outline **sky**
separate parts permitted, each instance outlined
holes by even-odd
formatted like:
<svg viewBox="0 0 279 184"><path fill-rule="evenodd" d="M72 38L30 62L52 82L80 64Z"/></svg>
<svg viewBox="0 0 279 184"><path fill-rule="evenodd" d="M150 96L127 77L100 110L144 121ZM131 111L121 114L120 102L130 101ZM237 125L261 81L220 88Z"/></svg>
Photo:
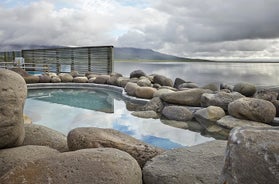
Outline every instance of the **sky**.
<svg viewBox="0 0 279 184"><path fill-rule="evenodd" d="M19 45L23 47L30 45L73 46L88 46L111 45L118 47L132 47L150 49L168 54L184 57L223 60L279 60L279 0L273 0L159 0L54 0L0 0L0 50L10 50Z"/></svg>

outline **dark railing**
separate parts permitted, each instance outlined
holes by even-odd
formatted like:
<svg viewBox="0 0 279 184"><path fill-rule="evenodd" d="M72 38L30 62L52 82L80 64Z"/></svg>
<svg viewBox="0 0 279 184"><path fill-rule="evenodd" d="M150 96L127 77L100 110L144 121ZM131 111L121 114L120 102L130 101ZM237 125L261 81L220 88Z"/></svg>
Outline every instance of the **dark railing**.
<svg viewBox="0 0 279 184"><path fill-rule="evenodd" d="M66 72L77 71L80 73L93 72L103 74L108 74L112 72L113 68L113 63L112 65L113 57L113 46L101 46L97 47L71 47L48 49L41 49L23 50L19 52L4 52L0 53L0 67L4 68L8 68L13 66L13 62L15 61L15 57L23 57L25 61L21 67L28 71L46 71L58 73L62 72Z"/></svg>

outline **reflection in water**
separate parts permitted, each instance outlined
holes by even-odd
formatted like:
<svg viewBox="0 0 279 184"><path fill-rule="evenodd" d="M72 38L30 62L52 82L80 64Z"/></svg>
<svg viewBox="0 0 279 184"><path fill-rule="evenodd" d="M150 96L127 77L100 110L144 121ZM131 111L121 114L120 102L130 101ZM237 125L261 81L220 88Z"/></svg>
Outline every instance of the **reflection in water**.
<svg viewBox="0 0 279 184"><path fill-rule="evenodd" d="M241 81L250 82L255 84L259 86L274 86L279 84L279 78L276 76L279 71L279 63L242 63L220 62L183 62L185 63L177 62L161 62L157 63L139 62L114 62L114 67L115 71L121 73L126 76L129 76L130 72L135 70L140 69L144 71L148 74L154 73L164 75L173 79L173 80L177 77L190 81L194 82L200 85L205 85L211 83L221 84L220 83L234 84Z"/></svg>
<svg viewBox="0 0 279 184"><path fill-rule="evenodd" d="M38 92L35 98L27 98L25 105L24 113L28 115L32 119L34 124L40 124L51 128L66 134L71 130L77 127L89 127L112 128L118 130L150 144L168 149L184 146L190 146L202 143L208 141L215 139L203 136L199 133L188 130L172 127L162 123L160 120L148 119L143 119L132 116L130 112L125 108L126 104L116 96L110 93L106 94L113 100L113 113L106 113L90 109L75 107L77 106L70 106L66 104L62 104L54 103L50 100L44 100L38 99ZM31 94L34 97L34 93Z"/></svg>

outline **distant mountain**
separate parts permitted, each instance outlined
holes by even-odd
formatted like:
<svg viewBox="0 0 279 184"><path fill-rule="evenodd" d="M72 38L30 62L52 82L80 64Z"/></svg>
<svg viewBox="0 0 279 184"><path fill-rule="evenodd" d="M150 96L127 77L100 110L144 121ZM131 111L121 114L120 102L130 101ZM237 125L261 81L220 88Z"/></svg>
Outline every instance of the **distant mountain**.
<svg viewBox="0 0 279 184"><path fill-rule="evenodd" d="M115 47L114 50L114 59L117 60L163 60L180 61L184 61L188 59L186 58L178 57L171 55L169 55L154 51L150 49L129 48L121 48Z"/></svg>

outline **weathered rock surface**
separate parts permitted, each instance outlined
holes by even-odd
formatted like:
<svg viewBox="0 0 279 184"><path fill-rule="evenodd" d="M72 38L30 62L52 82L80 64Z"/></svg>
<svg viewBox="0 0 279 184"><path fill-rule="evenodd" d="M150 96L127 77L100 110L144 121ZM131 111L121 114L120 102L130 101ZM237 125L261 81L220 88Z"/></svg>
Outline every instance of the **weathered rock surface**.
<svg viewBox="0 0 279 184"><path fill-rule="evenodd" d="M241 83L237 83L233 88L233 92L234 91L238 92L247 97L251 97L255 94L257 90L256 91L256 86L253 84L245 82L239 82Z"/></svg>
<svg viewBox="0 0 279 184"><path fill-rule="evenodd" d="M247 128L237 128L232 131L229 138L226 154L225 164L223 169L222 180L218 183L228 183L232 184L249 183L259 183L277 184L279 180L279 171L278 167L279 149L278 141L279 137L279 128Z"/></svg>
<svg viewBox="0 0 279 184"><path fill-rule="evenodd" d="M224 116L224 117L220 119L216 122L217 124L218 125L222 127L230 130L236 127L247 127L245 126L252 127L269 127L271 126L264 123L257 122L248 120L238 119L228 115L229 116Z"/></svg>
<svg viewBox="0 0 279 184"><path fill-rule="evenodd" d="M230 103L228 107L228 110L229 114L235 117L241 119L245 119L260 122L267 123L271 123L273 120L276 114L276 109L274 105L270 102L265 100L252 98L242 98Z"/></svg>
<svg viewBox="0 0 279 184"><path fill-rule="evenodd" d="M138 79L137 85L144 87L145 86L150 87L151 85L151 81L147 78L143 78L139 80Z"/></svg>
<svg viewBox="0 0 279 184"><path fill-rule="evenodd" d="M191 82L187 82L185 83L184 83L178 86L179 89L188 88L199 88L199 86L195 83Z"/></svg>
<svg viewBox="0 0 279 184"><path fill-rule="evenodd" d="M179 86L180 85L184 83L186 83L186 81L180 78L175 78L174 85L173 86L174 88L178 88Z"/></svg>
<svg viewBox="0 0 279 184"><path fill-rule="evenodd" d="M19 68L13 68L9 69L17 73L23 77L26 77L31 75L23 69L18 67Z"/></svg>
<svg viewBox="0 0 279 184"><path fill-rule="evenodd" d="M142 184L142 176L140 167L135 160L128 154L120 150L109 148L100 148L98 149L86 149L73 152L62 153L56 156L49 157L49 159L40 159L36 161L27 163L11 170L0 179L0 183L10 184L19 183L57 183L78 184L76 183L84 184L88 183L113 184L125 183L134 184Z"/></svg>
<svg viewBox="0 0 279 184"><path fill-rule="evenodd" d="M32 124L32 119L28 116L24 114L23 113L24 124Z"/></svg>
<svg viewBox="0 0 279 184"><path fill-rule="evenodd" d="M130 78L140 78L142 76L146 76L145 72L144 72L141 70L136 70L130 73Z"/></svg>
<svg viewBox="0 0 279 184"><path fill-rule="evenodd" d="M226 115L223 109L219 107L215 106L209 106L209 107L196 111L194 114L195 119L200 123L203 124L208 125L206 124L214 123L218 120L225 116Z"/></svg>
<svg viewBox="0 0 279 184"><path fill-rule="evenodd" d="M128 95L132 96L136 96L136 94L135 93L137 88L139 87L136 83L128 82L125 87L126 88L124 88Z"/></svg>
<svg viewBox="0 0 279 184"><path fill-rule="evenodd" d="M162 86L168 86L173 87L173 81L169 78L166 77L162 75L154 75L153 81L155 82L153 83L157 83L161 85Z"/></svg>
<svg viewBox="0 0 279 184"><path fill-rule="evenodd" d="M86 77L75 77L74 79L73 77L73 82L76 83L87 83L88 82L88 78Z"/></svg>
<svg viewBox="0 0 279 184"><path fill-rule="evenodd" d="M56 76L57 77L51 77L51 82L54 83L60 83L61 81L60 77Z"/></svg>
<svg viewBox="0 0 279 184"><path fill-rule="evenodd" d="M202 87L204 89L208 89L212 91L218 91L219 89L219 87L215 84L212 83L208 84Z"/></svg>
<svg viewBox="0 0 279 184"><path fill-rule="evenodd" d="M201 105L204 107L213 106L217 106L223 108L224 110L228 110L228 105L235 100L245 97L245 96L237 92L228 93L221 91L215 94L205 93L201 96Z"/></svg>
<svg viewBox="0 0 279 184"><path fill-rule="evenodd" d="M222 170L224 163L224 158L226 145L226 141L214 141L186 148L181 148L177 149L169 150L155 157L151 161L147 162L143 169L143 179L145 184L195 184L213 184L218 183L218 178Z"/></svg>
<svg viewBox="0 0 279 184"><path fill-rule="evenodd" d="M138 111L132 112L132 115L138 117L143 118L147 118L145 119L149 118L158 119L159 117L159 116L155 111L149 110L151 111Z"/></svg>
<svg viewBox="0 0 279 184"><path fill-rule="evenodd" d="M153 95L153 97L161 97L162 93L163 94L173 93L174 91L170 89L166 89L162 88L164 89L158 89Z"/></svg>
<svg viewBox="0 0 279 184"><path fill-rule="evenodd" d="M40 79L39 76L35 76L32 75L24 77L25 82L28 84L35 83L39 83Z"/></svg>
<svg viewBox="0 0 279 184"><path fill-rule="evenodd" d="M96 77L94 81L94 83L101 84L106 84L107 82L110 78L110 76L108 75L100 75L96 76Z"/></svg>
<svg viewBox="0 0 279 184"><path fill-rule="evenodd" d="M31 124L26 124L25 127L25 138L23 144L24 145L36 145L47 146L62 152L68 151L67 140L66 136L61 133L47 127L41 125Z"/></svg>
<svg viewBox="0 0 279 184"><path fill-rule="evenodd" d="M277 100L278 96L278 92L269 90L259 90L261 91L256 91L258 92L254 95L254 99L255 98L266 100L272 102Z"/></svg>
<svg viewBox="0 0 279 184"><path fill-rule="evenodd" d="M157 91L155 88L149 87L138 87L137 89L136 87L135 95L140 98L149 99L153 98L153 94Z"/></svg>
<svg viewBox="0 0 279 184"><path fill-rule="evenodd" d="M23 110L24 104L27 94L27 88L26 84L24 80L20 75L13 71L4 69L0 69L0 149L3 148L13 147L21 145L24 139L25 134L24 131L24 127Z"/></svg>
<svg viewBox="0 0 279 184"><path fill-rule="evenodd" d="M57 76L59 76L61 80L61 82L72 82L73 80L73 76L67 73L61 73Z"/></svg>
<svg viewBox="0 0 279 184"><path fill-rule="evenodd" d="M155 97L153 98L143 106L142 110L146 111L150 111L151 110L159 113L163 110L164 106L163 102L159 97Z"/></svg>
<svg viewBox="0 0 279 184"><path fill-rule="evenodd" d="M124 88L129 81L130 83L130 79L126 77L119 77L116 82L117 86L123 87Z"/></svg>
<svg viewBox="0 0 279 184"><path fill-rule="evenodd" d="M163 150L154 147L146 144L132 137L112 129L91 128L77 128L70 131L68 135L68 145L70 150L76 150L90 148L97 148L101 147L114 148L127 152L135 158L141 167L149 160L155 156L163 152Z"/></svg>
<svg viewBox="0 0 279 184"><path fill-rule="evenodd" d="M111 73L110 78L107 80L107 84L113 85L117 86L117 79L120 77L122 77L122 74L117 73L113 72L115 73Z"/></svg>
<svg viewBox="0 0 279 184"><path fill-rule="evenodd" d="M199 89L201 88L194 88L196 89L191 89L172 93L162 94L161 97L162 100L168 103L184 105L193 106L200 106L201 104L201 98L202 94L207 93L211 90Z"/></svg>
<svg viewBox="0 0 279 184"><path fill-rule="evenodd" d="M162 109L162 113L167 119L179 121L188 121L192 119L193 118L193 114L187 107L179 106L165 106L163 110Z"/></svg>
<svg viewBox="0 0 279 184"><path fill-rule="evenodd" d="M30 161L34 161L38 159L45 158L50 156L57 155L59 152L57 150L47 147L43 146L39 146L29 145L27 146L22 146L14 148L5 149L1 149L0 152L0 178L7 172L11 169L22 164Z"/></svg>
<svg viewBox="0 0 279 184"><path fill-rule="evenodd" d="M39 82L42 83L48 83L52 80L51 79L48 75L40 75L39 78Z"/></svg>

